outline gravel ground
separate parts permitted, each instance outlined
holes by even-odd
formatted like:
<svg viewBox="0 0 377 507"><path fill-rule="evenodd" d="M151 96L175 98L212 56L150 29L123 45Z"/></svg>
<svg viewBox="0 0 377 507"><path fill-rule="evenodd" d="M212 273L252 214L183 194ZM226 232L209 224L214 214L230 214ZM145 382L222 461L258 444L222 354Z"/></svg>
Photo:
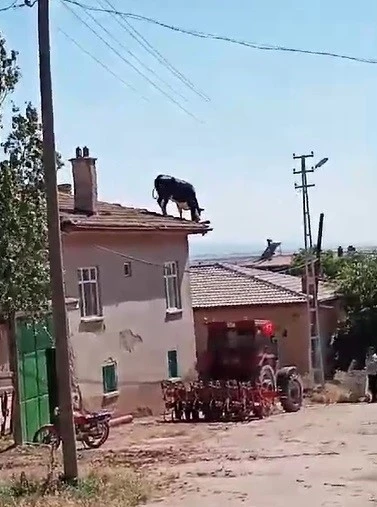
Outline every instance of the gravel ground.
<svg viewBox="0 0 377 507"><path fill-rule="evenodd" d="M183 457L188 451L190 459L174 465L174 469L165 467L166 471L174 472L176 478L169 497L160 501L160 505L168 507L190 507L194 506L217 507L229 506L266 507L328 507L332 506L347 507L364 507L377 504L377 405L357 404L307 407L298 414L281 414L265 420L244 424L202 428L198 426L197 437L191 427L188 434L172 438L172 449L179 449ZM165 468L162 461L158 467Z"/></svg>

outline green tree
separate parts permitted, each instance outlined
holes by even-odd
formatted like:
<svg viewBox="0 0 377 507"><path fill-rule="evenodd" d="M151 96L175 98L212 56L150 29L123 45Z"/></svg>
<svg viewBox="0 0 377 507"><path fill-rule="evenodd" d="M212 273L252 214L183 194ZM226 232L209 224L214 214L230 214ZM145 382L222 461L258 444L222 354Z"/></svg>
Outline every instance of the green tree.
<svg viewBox="0 0 377 507"><path fill-rule="evenodd" d="M7 319L12 313L20 310L34 315L46 309L49 293L49 275L47 241L47 220L44 175L42 159L42 132L36 109L28 102L22 111L13 105L11 111L11 123L9 131L1 145L3 152L3 159L0 163L0 313L3 319ZM5 99L13 92L20 77L20 72L17 65L16 51L7 51L4 39L0 37L0 57L1 61L0 80L1 87L0 96L1 114L4 110ZM61 165L60 156L57 165Z"/></svg>
<svg viewBox="0 0 377 507"><path fill-rule="evenodd" d="M326 250L321 253L321 262L323 278L330 281L335 280L342 268L343 264L347 262L348 257L337 257L332 250ZM290 274L300 276L304 273L305 269L305 252L302 248L301 250L293 255L292 264L290 270ZM312 257L315 255L315 248L309 253Z"/></svg>
<svg viewBox="0 0 377 507"><path fill-rule="evenodd" d="M4 316L18 310L35 313L45 308L47 303L49 286L47 248L47 221L42 156L41 131L37 113L31 104L27 104L24 115L13 107L12 129L2 146L6 157L0 164L0 232L0 304Z"/></svg>
<svg viewBox="0 0 377 507"><path fill-rule="evenodd" d="M334 348L338 355L339 367L348 368L350 361L355 358L359 365L363 366L367 347L373 345L377 348L377 253L369 254L356 253L348 257L346 262L344 262L336 277L337 291L342 299L344 309L346 313L346 320L340 323L339 329L334 341Z"/></svg>
<svg viewBox="0 0 377 507"><path fill-rule="evenodd" d="M375 252L372 254L356 254L349 258L347 262L343 264L336 278L338 288L338 292L342 295L344 307L347 313L350 317L365 313L366 310L377 309L377 256Z"/></svg>
<svg viewBox="0 0 377 507"><path fill-rule="evenodd" d="M0 128L2 125L2 109L8 95L13 92L20 78L20 71L17 62L17 52L13 50L7 51L5 39L0 35Z"/></svg>

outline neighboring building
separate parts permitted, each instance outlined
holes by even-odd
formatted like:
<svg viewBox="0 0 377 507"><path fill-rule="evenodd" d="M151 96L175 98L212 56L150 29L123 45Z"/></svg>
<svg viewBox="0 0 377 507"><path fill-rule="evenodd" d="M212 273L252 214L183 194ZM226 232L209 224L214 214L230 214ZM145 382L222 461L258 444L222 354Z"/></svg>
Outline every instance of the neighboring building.
<svg viewBox="0 0 377 507"><path fill-rule="evenodd" d="M282 365L294 364L298 366L300 373L305 375L309 370L309 349L307 299L302 289L302 281L298 277L254 269L249 269L233 265L216 263L192 266L190 271L192 302L194 313L196 342L198 361L207 349L209 328L208 324L214 322L238 322L250 319L266 319L274 323L279 342L279 358ZM324 355L330 338L336 327L340 309L340 305L333 288L327 284L319 283L320 325Z"/></svg>
<svg viewBox="0 0 377 507"><path fill-rule="evenodd" d="M255 268L259 270L263 270L275 272L281 272L283 271L288 272L292 264L293 258L293 254L275 254L269 258L265 259L253 259L242 261L239 265L244 267L248 267Z"/></svg>
<svg viewBox="0 0 377 507"><path fill-rule="evenodd" d="M237 263L238 265L251 268L252 267L259 269L276 272L279 271L288 271L291 266L293 258L293 254L283 254L281 250L281 242L275 242L271 239L267 239L267 245L265 249L259 258L255 259L247 259Z"/></svg>
<svg viewBox="0 0 377 507"><path fill-rule="evenodd" d="M66 296L77 299L76 309L69 312L69 323L75 361L75 374L86 409L96 409L110 405L114 407L117 414L131 413L138 414L157 413L162 405L160 382L167 377L188 376L194 371L196 356L193 318L188 271L188 234L206 234L210 230L208 226L139 209L97 201L96 159L89 156L88 150L84 147L84 157L77 148L76 158L72 159L74 190L73 196L70 185L59 185L59 203L61 220Z"/></svg>

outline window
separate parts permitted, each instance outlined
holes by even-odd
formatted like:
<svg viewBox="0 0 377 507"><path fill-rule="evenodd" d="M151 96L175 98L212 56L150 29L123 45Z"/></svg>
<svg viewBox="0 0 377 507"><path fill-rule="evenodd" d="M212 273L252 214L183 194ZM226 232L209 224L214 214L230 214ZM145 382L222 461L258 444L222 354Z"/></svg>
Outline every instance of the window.
<svg viewBox="0 0 377 507"><path fill-rule="evenodd" d="M132 273L131 270L131 262L128 262L124 263L124 276L126 277L130 277Z"/></svg>
<svg viewBox="0 0 377 507"><path fill-rule="evenodd" d="M176 350L175 350L172 350L168 351L168 374L169 378L177 378L178 376L177 352Z"/></svg>
<svg viewBox="0 0 377 507"><path fill-rule="evenodd" d="M115 361L112 361L102 366L103 389L104 394L108 394L113 393L118 391L117 365Z"/></svg>
<svg viewBox="0 0 377 507"><path fill-rule="evenodd" d="M166 306L168 310L176 310L182 308L181 303L181 297L179 285L178 272L178 264L175 260L171 262L166 262L164 265L164 276L165 290Z"/></svg>
<svg viewBox="0 0 377 507"><path fill-rule="evenodd" d="M98 279L98 271L97 267L90 267L88 268L79 268L78 271L79 289L80 307L81 315L82 317L99 316L102 314L100 306Z"/></svg>

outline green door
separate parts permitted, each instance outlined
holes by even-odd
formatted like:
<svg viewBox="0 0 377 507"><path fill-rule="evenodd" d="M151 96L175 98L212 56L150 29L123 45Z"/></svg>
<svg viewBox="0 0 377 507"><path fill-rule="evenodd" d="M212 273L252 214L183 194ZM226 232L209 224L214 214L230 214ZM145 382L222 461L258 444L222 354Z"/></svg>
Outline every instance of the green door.
<svg viewBox="0 0 377 507"><path fill-rule="evenodd" d="M51 416L51 402L50 398L51 386L51 361L49 351L54 345L52 336L50 332L52 328L50 318L46 318L44 321L36 323L18 320L17 325L17 339L19 374L19 385L21 420L23 442L32 442L34 434L41 426L50 422Z"/></svg>

